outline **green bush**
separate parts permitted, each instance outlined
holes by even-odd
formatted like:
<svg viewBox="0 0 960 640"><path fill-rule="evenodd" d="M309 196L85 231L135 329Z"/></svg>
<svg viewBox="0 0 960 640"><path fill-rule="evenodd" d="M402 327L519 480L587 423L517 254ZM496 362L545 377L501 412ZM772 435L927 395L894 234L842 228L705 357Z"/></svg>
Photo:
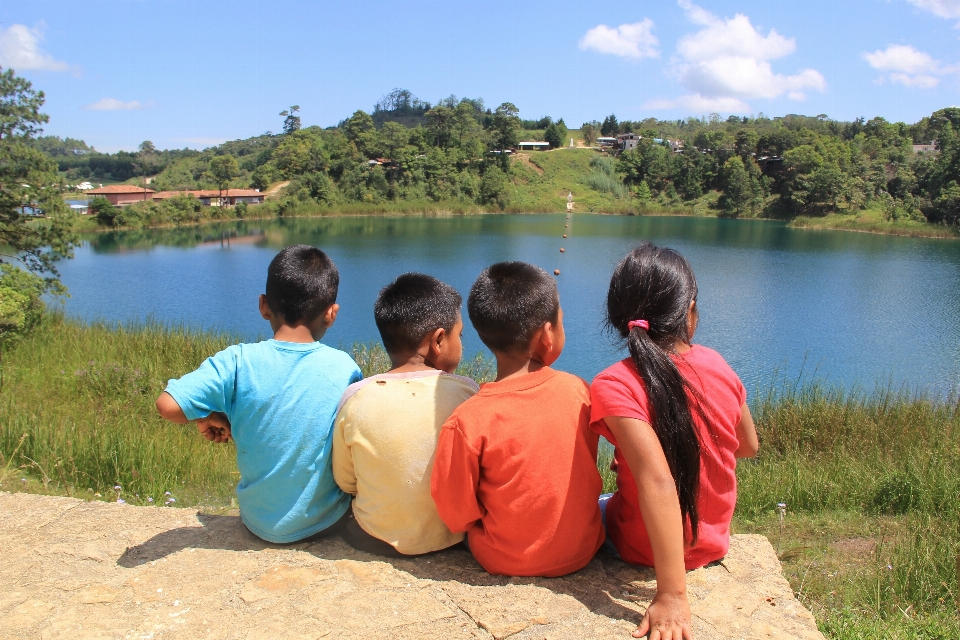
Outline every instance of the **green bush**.
<svg viewBox="0 0 960 640"><path fill-rule="evenodd" d="M9 264L0 264L0 342L9 341L30 331L42 320L45 305L42 296L46 292L63 293L62 287L53 282L49 282L34 274Z"/></svg>

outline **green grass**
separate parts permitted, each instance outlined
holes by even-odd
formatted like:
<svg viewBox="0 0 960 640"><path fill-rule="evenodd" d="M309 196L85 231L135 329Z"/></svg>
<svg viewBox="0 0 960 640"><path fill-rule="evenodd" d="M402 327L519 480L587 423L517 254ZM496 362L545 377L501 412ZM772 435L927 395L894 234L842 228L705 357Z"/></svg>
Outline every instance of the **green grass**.
<svg viewBox="0 0 960 640"><path fill-rule="evenodd" d="M940 238L960 238L960 229L907 218L888 220L881 210L870 208L850 214L842 211L821 216L797 216L791 220L790 225L797 228L857 231L889 235Z"/></svg>
<svg viewBox="0 0 960 640"><path fill-rule="evenodd" d="M900 392L845 393L812 383L806 387L774 389L756 399L754 408L761 440L761 455L738 466L739 492L734 531L766 534L780 554L785 573L802 602L813 611L823 632L830 638L960 638L957 561L960 550L960 402L929 399ZM233 444L215 445L200 438L193 427L168 424L157 416L153 403L168 379L194 369L204 358L231 343L232 336L152 325L125 327L79 324L51 314L35 332L5 350L0 395L0 481L3 489L145 504L179 506L230 507L237 478ZM356 345L352 353L367 376L388 369L389 363L380 345ZM480 357L464 362L459 373L489 381L494 372L492 363ZM608 451L602 451L598 462L607 492L614 489ZM787 504L782 523L776 504Z"/></svg>

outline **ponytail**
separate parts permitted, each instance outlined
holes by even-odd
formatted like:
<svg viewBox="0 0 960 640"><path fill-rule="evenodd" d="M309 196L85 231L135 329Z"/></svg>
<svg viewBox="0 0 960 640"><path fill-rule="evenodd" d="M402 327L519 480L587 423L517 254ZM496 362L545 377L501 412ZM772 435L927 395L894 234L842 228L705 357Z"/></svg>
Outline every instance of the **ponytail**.
<svg viewBox="0 0 960 640"><path fill-rule="evenodd" d="M693 420L687 392L692 390L671 357L676 342L689 343L690 339L687 322L691 302L695 302L697 294L696 282L691 267L679 253L647 243L636 248L619 263L611 280L607 301L607 323L625 340L633 362L645 385L651 406L651 425L658 438L676 486L682 517L690 522L693 544L698 540L699 515L697 503L699 493L701 445Z"/></svg>

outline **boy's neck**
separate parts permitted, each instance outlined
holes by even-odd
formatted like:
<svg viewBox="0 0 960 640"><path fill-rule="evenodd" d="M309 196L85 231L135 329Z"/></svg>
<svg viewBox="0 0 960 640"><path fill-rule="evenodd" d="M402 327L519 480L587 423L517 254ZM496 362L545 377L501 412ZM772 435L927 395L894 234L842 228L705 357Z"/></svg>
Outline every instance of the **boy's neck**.
<svg viewBox="0 0 960 640"><path fill-rule="evenodd" d="M532 356L528 353L502 353L494 352L497 363L497 375L495 382L511 379L536 372L546 367L535 354Z"/></svg>
<svg viewBox="0 0 960 640"><path fill-rule="evenodd" d="M422 371L436 370L434 367L426 363L424 355L417 353L411 354L389 354L391 361L391 370L386 373L402 373Z"/></svg>
<svg viewBox="0 0 960 640"><path fill-rule="evenodd" d="M295 325L281 324L275 328L273 340L295 343L311 343L321 339L325 330L316 336L308 325L302 324Z"/></svg>

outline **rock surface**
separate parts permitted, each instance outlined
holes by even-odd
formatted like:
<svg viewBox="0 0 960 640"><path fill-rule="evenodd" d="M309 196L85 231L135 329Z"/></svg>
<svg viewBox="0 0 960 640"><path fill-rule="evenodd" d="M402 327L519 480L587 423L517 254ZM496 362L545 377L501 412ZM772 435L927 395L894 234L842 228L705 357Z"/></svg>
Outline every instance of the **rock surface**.
<svg viewBox="0 0 960 640"><path fill-rule="evenodd" d="M652 570L634 568L601 552L584 570L560 579L494 577L485 573L462 548L415 559L383 559L354 550L336 537L307 544L269 545L250 535L235 516L206 515L183 509L143 507L24 494L0 493L0 638L145 638L213 638L314 640L320 638L466 638L559 639L628 638L656 589ZM722 563L687 574L697 640L753 638L823 640L810 613L794 598L770 543L762 536L734 536L728 556Z"/></svg>

